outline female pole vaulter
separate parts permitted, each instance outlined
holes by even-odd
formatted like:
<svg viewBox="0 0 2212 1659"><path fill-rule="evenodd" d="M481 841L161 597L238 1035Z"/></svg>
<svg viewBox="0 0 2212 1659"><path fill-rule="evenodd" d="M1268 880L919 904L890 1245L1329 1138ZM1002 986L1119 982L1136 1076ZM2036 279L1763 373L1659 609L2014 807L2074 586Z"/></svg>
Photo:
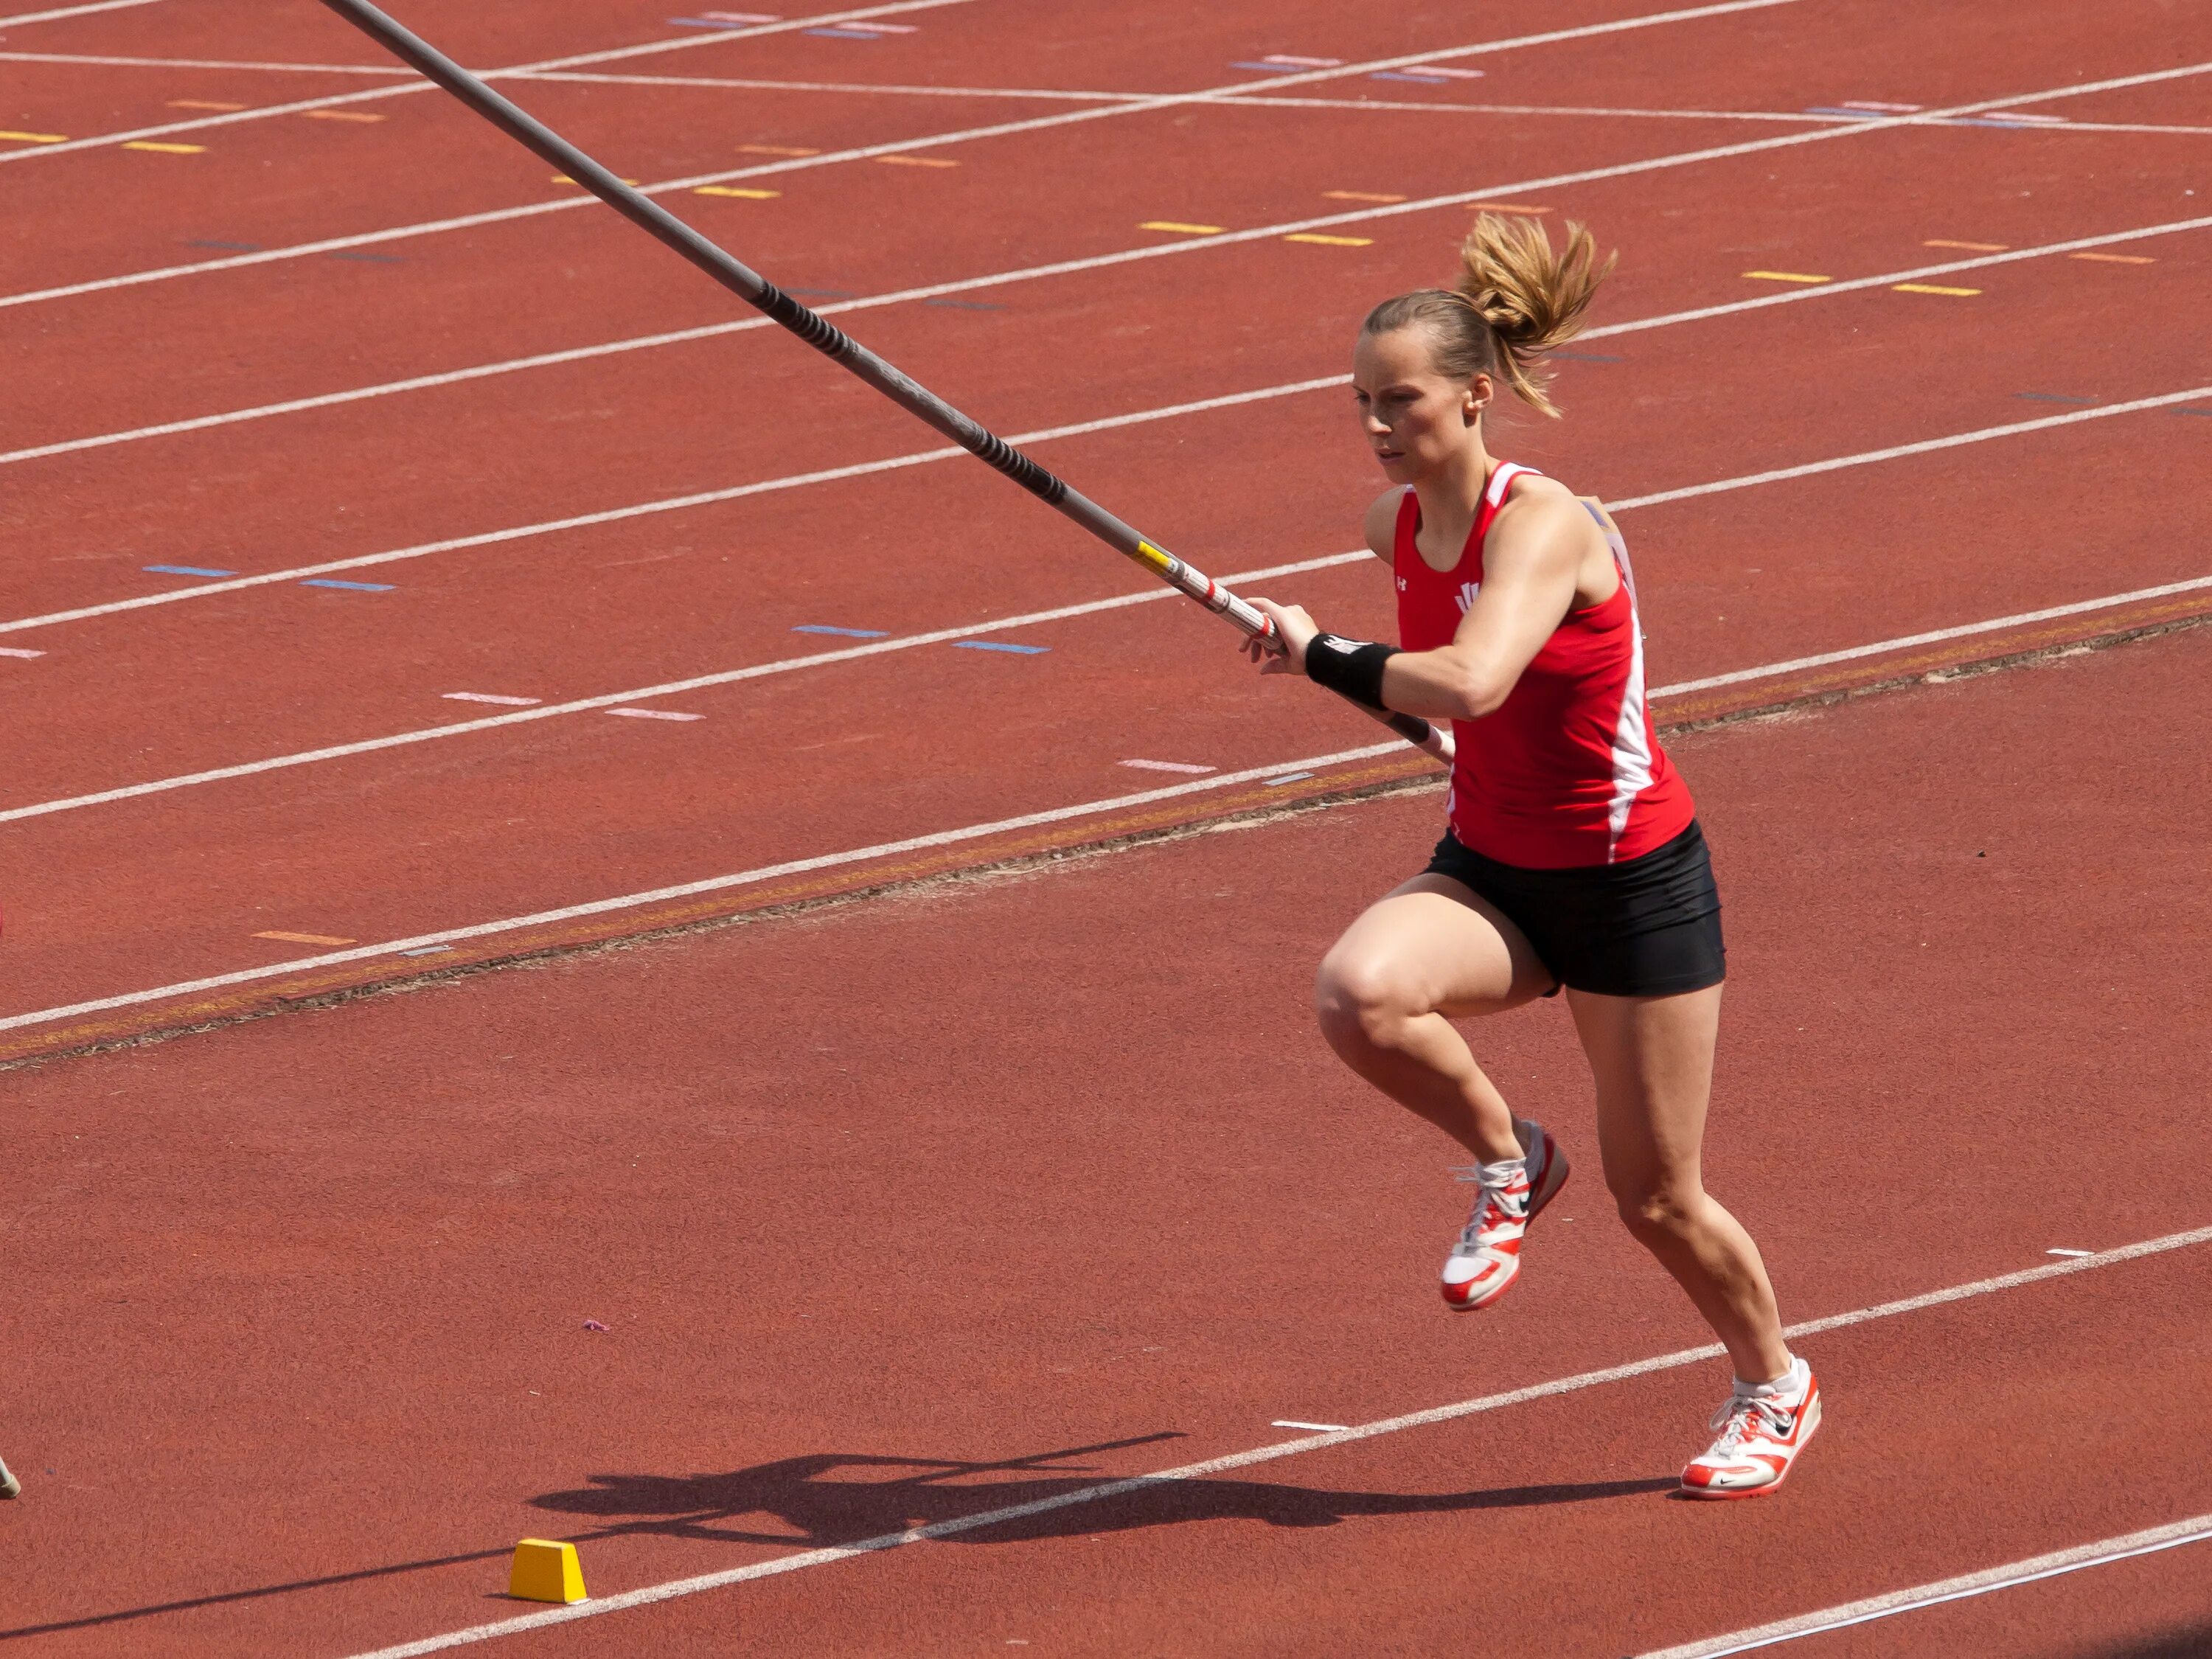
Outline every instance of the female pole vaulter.
<svg viewBox="0 0 2212 1659"><path fill-rule="evenodd" d="M1402 647L1322 633L1304 610L1257 599L1286 650L1247 641L1263 673L1299 673L1376 708L1452 722L1456 747L1445 833L1427 867L1368 908L1325 956L1316 977L1318 1019L1332 1048L1360 1076L1455 1139L1474 1157L1474 1212L1443 1269L1443 1298L1460 1310L1488 1307L1515 1282L1527 1229L1567 1179L1568 1162L1540 1125L1514 1115L1449 1020L1499 1012L1563 988L1595 1082L1600 1155L1623 1222L1687 1292L1734 1360L1735 1387L1711 1423L1721 1436L1683 1471L1680 1491L1697 1498L1748 1498L1778 1488L1820 1420L1820 1395L1808 1366L1785 1346L1773 1292L1754 1243L1702 1187L1699 1162L1725 969L1718 896L1688 789L1650 731L1636 599L1624 542L1603 509L1537 472L1492 457L1482 422L1501 382L1540 413L1556 417L1539 365L1543 352L1570 337L1612 261L1599 263L1588 231L1572 224L1560 252L1537 223L1484 215L1467 240L1455 286L1411 291L1374 307L1356 341L1352 381L1363 432L1392 485L1365 515L1368 544L1395 572Z"/></svg>

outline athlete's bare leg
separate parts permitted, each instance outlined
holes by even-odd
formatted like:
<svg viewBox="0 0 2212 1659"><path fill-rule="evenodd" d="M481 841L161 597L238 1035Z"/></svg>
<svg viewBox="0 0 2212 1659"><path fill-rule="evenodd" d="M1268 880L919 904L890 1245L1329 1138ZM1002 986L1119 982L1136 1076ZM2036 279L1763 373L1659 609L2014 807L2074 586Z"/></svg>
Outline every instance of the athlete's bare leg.
<svg viewBox="0 0 2212 1659"><path fill-rule="evenodd" d="M1681 1285L1729 1351L1739 1378L1753 1383L1778 1379L1790 1365L1773 1292L1755 1245L1740 1224L1702 1188L1700 1150L1709 1099L1723 987L1656 999L1610 997L1570 990L1566 995L1595 1080L1601 1149L1608 1186L1629 1230Z"/></svg>
<svg viewBox="0 0 2212 1659"><path fill-rule="evenodd" d="M1522 1157L1506 1102L1482 1072L1449 1018L1496 1012L1523 1003L1551 988L1552 978L1517 927L1459 881L1425 873L1407 882L1364 911L1325 957L1317 973L1316 1006L1323 1034L1346 1064L1376 1088L1443 1130L1481 1163Z"/></svg>

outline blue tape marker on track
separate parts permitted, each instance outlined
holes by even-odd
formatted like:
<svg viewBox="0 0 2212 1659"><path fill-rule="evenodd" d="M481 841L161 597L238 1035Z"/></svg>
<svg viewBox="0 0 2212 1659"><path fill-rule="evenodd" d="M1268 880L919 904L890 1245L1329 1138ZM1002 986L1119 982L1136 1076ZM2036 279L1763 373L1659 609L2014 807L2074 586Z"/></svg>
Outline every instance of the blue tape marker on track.
<svg viewBox="0 0 2212 1659"><path fill-rule="evenodd" d="M339 251L331 253L330 258L362 262L384 263L404 263L404 259L399 256L359 252Z"/></svg>
<svg viewBox="0 0 2212 1659"><path fill-rule="evenodd" d="M1889 118L1881 112L1831 106L1811 106L1803 112L1811 115L1832 117L1863 120L1877 120Z"/></svg>
<svg viewBox="0 0 2212 1659"><path fill-rule="evenodd" d="M2086 404L2094 404L2099 400L2094 397L2066 394L2057 394L2037 392L2023 392L2014 394L2016 398L2029 400Z"/></svg>
<svg viewBox="0 0 2212 1659"><path fill-rule="evenodd" d="M1427 85L1445 85L1450 82L1444 77L1389 71L1379 71L1372 74L1369 78L1379 81L1407 82Z"/></svg>
<svg viewBox="0 0 2212 1659"><path fill-rule="evenodd" d="M958 641L952 642L956 648L965 648L1019 654L1042 654L1048 652L1052 648L996 641Z"/></svg>
<svg viewBox="0 0 2212 1659"><path fill-rule="evenodd" d="M233 251L259 251L259 245L234 241L213 240L191 240L186 241L185 246L202 248Z"/></svg>
<svg viewBox="0 0 2212 1659"><path fill-rule="evenodd" d="M872 31L830 27L823 27L805 30L806 34L830 38L877 40L885 37Z"/></svg>
<svg viewBox="0 0 2212 1659"><path fill-rule="evenodd" d="M2178 407L2166 411L2173 415L2212 417L2212 409L2202 409L2185 407Z"/></svg>
<svg viewBox="0 0 2212 1659"><path fill-rule="evenodd" d="M329 579L312 579L302 581L300 585L358 592L392 592L394 585L356 582Z"/></svg>
<svg viewBox="0 0 2212 1659"><path fill-rule="evenodd" d="M794 626L790 631L857 638L880 638L888 636L885 630L856 629L829 625L806 624Z"/></svg>
<svg viewBox="0 0 2212 1659"><path fill-rule="evenodd" d="M233 570L165 564L157 564L142 568L147 572L157 574L169 574L210 578L224 578L234 576L239 573Z"/></svg>

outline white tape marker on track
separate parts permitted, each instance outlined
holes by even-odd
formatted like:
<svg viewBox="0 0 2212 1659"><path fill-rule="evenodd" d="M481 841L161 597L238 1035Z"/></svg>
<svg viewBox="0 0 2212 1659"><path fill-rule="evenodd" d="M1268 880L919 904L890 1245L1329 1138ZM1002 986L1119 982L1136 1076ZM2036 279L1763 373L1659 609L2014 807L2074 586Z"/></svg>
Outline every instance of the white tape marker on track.
<svg viewBox="0 0 2212 1659"><path fill-rule="evenodd" d="M410 1659L575 1620L599 1617L1016 1521L1053 1510L1086 1505L1341 1445L1459 1419L1719 1358L1725 1351L1716 1343L1327 1433L1322 1433L1132 1478L1117 1480L842 1546L805 1551L376 1650L352 1659ZM2148 1240L2071 1262L2051 1264L1884 1303L1788 1328L1790 1339L1892 1318L2212 1242L2212 1226ZM1650 1659L1683 1659L1682 1650Z"/></svg>
<svg viewBox="0 0 2212 1659"><path fill-rule="evenodd" d="M0 811L0 824L212 783L758 678L1181 597L1166 586L1152 586L1133 592L961 627L943 629L524 709L517 712L364 739ZM2197 578L1854 647L1653 690L1653 700L1695 691L2210 587L2212 577ZM2084 410L1701 485L1611 504L1613 512L1907 457L2210 396L2209 387L2101 409ZM1372 556L1355 550L1222 577L1232 587L1269 577L1308 572ZM965 453L949 448L935 457Z"/></svg>
<svg viewBox="0 0 2212 1659"><path fill-rule="evenodd" d="M532 355L217 413L0 452L0 465L10 465L264 420L532 371L732 336L773 326L765 318L749 318ZM1593 340L1963 272L2212 228L2210 215L1823 283L1586 330L1578 338ZM994 288L1029 278L1035 271L1017 270L898 290L823 305L817 311L832 316ZM1237 395L1239 401L1249 402L1348 384L1348 377L1338 375ZM1527 185L1504 185L1496 194L1516 193ZM1170 405L1177 411L1218 404ZM1306 222L1263 228L1269 233Z"/></svg>
<svg viewBox="0 0 2212 1659"><path fill-rule="evenodd" d="M2202 1516L1907 1589L1899 1590L1737 1632L1649 1652L1639 1659L1717 1659L1950 1601L1972 1597L2192 1543L2212 1540L2212 1514Z"/></svg>

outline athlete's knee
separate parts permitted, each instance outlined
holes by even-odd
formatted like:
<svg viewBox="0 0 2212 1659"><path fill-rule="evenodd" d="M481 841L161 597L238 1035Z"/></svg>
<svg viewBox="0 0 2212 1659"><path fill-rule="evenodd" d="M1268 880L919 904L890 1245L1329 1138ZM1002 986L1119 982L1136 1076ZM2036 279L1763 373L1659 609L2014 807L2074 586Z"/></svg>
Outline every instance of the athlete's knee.
<svg viewBox="0 0 2212 1659"><path fill-rule="evenodd" d="M1639 1239L1677 1238L1694 1230L1705 1197L1697 1183L1660 1178L1608 1176L1608 1185L1622 1222Z"/></svg>
<svg viewBox="0 0 2212 1659"><path fill-rule="evenodd" d="M1407 1018L1422 1012L1401 975L1375 957L1340 947L1325 957L1316 974L1315 996L1316 1015L1325 1036L1340 1049L1348 1045L1381 1046Z"/></svg>

